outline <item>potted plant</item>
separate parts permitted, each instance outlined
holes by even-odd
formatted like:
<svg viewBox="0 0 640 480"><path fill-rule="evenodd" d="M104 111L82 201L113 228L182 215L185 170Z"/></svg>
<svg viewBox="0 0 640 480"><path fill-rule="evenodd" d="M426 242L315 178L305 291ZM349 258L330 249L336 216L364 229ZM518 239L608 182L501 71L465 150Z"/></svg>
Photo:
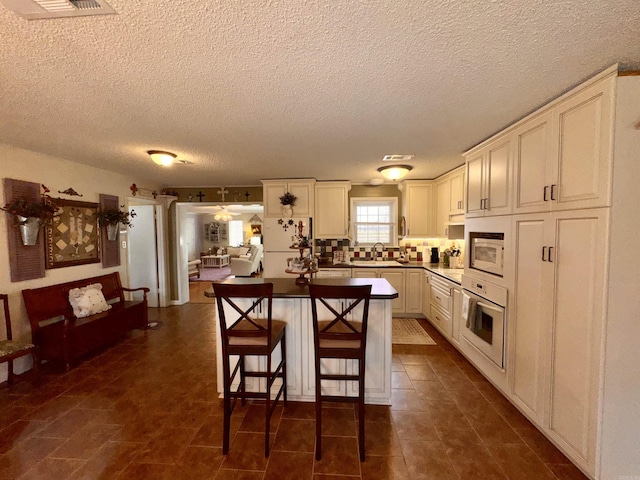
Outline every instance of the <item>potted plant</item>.
<svg viewBox="0 0 640 480"><path fill-rule="evenodd" d="M107 231L107 238L109 241L113 241L117 239L118 225L122 224L129 227L133 227L131 219L136 216L135 211L128 212L120 210L116 208L107 208L100 210L97 214L97 218L100 225L105 227Z"/></svg>
<svg viewBox="0 0 640 480"><path fill-rule="evenodd" d="M40 199L36 200L22 196L15 197L14 199L0 208L13 216L20 229L23 245L32 246L37 243L37 238L40 227L54 218L60 207L48 194L51 191L44 185L42 185L43 192Z"/></svg>
<svg viewBox="0 0 640 480"><path fill-rule="evenodd" d="M295 204L297 197L290 192L286 192L283 196L279 197L282 207L281 207L283 215L291 217L293 215L293 211L292 207L296 205Z"/></svg>

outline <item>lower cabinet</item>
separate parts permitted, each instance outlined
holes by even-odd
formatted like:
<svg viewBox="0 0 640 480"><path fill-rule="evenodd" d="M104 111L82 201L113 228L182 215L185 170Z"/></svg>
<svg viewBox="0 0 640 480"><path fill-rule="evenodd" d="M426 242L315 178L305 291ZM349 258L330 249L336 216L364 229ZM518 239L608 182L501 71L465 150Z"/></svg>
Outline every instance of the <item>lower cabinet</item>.
<svg viewBox="0 0 640 480"><path fill-rule="evenodd" d="M406 312L405 307L405 270L402 268L394 268L390 267L374 268L365 267L361 268L352 268L351 271L352 278L385 278L399 294L398 298L392 300L392 314L401 314Z"/></svg>
<svg viewBox="0 0 640 480"><path fill-rule="evenodd" d="M425 318L429 318L430 314L430 288L431 288L430 284L431 274L427 271L423 271L422 296L422 313Z"/></svg>
<svg viewBox="0 0 640 480"><path fill-rule="evenodd" d="M404 292L405 300L404 305L405 309L405 313L418 314L422 313L422 285L424 273L422 269L412 269L414 268L405 270L405 287Z"/></svg>
<svg viewBox="0 0 640 480"><path fill-rule="evenodd" d="M514 217L516 272L509 336L510 368L509 391L511 399L541 428L583 469L593 475L595 471L603 309L604 273L606 269L605 256L607 232L607 209L591 209L579 211Z"/></svg>
<svg viewBox="0 0 640 480"><path fill-rule="evenodd" d="M428 317L431 322L447 339L451 338L452 332L452 318L451 314L452 308L452 294L453 284L436 275L432 275L430 285L430 313Z"/></svg>

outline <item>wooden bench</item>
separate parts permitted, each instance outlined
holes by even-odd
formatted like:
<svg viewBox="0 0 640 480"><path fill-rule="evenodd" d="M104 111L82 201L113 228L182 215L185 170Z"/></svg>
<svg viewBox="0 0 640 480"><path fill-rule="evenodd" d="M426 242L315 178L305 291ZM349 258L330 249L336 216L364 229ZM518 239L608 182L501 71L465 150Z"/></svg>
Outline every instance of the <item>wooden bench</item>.
<svg viewBox="0 0 640 480"><path fill-rule="evenodd" d="M148 320L147 293L149 289L145 287L132 289L122 287L118 271L109 274L33 289L26 289L22 291L28 316L31 324L33 343L39 347L41 359L64 362L67 369L80 357L117 341L132 329L147 329ZM69 290L97 283L101 284L103 295L112 308L104 312L81 318L76 318L69 300ZM124 292L143 292L143 300L125 301Z"/></svg>

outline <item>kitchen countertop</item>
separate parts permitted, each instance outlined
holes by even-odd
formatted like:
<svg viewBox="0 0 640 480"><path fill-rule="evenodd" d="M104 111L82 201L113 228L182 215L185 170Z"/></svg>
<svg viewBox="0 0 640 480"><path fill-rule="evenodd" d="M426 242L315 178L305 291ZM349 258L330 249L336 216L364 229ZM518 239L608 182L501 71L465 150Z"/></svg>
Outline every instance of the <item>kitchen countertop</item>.
<svg viewBox="0 0 640 480"><path fill-rule="evenodd" d="M355 265L349 263L330 265L321 265L319 269L331 269L354 268L419 268L424 269L441 276L448 280L461 285L462 279L462 275L465 269L459 268L454 269L444 267L439 264L434 264L412 261L398 265L394 261L394 264L390 266L380 266L385 263L384 261L380 262L372 261Z"/></svg>

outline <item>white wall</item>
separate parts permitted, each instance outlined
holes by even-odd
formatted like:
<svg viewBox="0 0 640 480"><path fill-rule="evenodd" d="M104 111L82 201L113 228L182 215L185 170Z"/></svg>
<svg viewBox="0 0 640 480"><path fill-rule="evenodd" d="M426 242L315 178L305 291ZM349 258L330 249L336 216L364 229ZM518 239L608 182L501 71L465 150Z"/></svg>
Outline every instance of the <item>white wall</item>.
<svg viewBox="0 0 640 480"><path fill-rule="evenodd" d="M141 179L84 165L22 149L0 143L0 178L9 178L45 184L51 191L54 197L58 196L57 192L72 187L83 197L72 197L61 195L62 198L98 203L100 193L118 196L121 204L127 204L127 198L131 193L129 188L132 183L144 188L157 189L161 187ZM46 270L45 277L33 280L10 283L9 260L7 242L7 228L14 228L10 216L0 211L0 292L8 294L13 327L14 339L31 341L31 331L21 293L22 289L33 288L119 271L124 285L129 286L125 252L121 252L121 266L103 269L101 263ZM16 362L15 371L20 372L29 366L30 361ZM6 364L0 367L0 381L6 380ZM5 203L3 182L0 182L0 202ZM0 338L4 338L5 334L0 332ZM149 168L155 168L150 162Z"/></svg>

